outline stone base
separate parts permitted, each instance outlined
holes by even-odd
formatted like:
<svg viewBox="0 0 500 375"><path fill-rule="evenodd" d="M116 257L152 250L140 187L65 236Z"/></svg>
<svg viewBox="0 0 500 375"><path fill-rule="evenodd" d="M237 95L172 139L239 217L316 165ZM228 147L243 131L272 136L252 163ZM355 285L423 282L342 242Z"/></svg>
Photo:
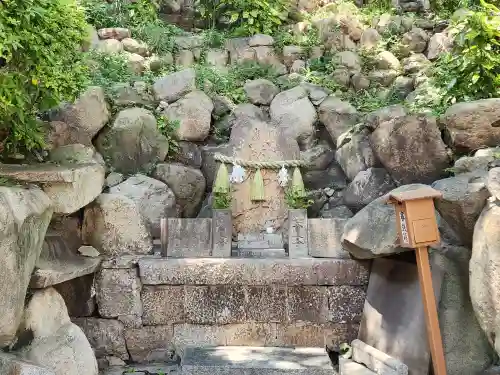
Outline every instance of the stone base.
<svg viewBox="0 0 500 375"><path fill-rule="evenodd" d="M100 373L100 375L166 375L164 374L172 375L176 375L180 374L180 367L178 364L162 363L153 363L145 365L138 365L118 367L112 367Z"/></svg>
<svg viewBox="0 0 500 375"><path fill-rule="evenodd" d="M349 359L345 359L341 358L339 362L339 375L375 375L377 374L366 367Z"/></svg>
<svg viewBox="0 0 500 375"><path fill-rule="evenodd" d="M187 348L183 356L181 370L183 375L248 375L252 374L269 375L293 374L298 375L329 375L336 374L331 364L329 357L323 348L291 348L269 347L227 347L201 348Z"/></svg>

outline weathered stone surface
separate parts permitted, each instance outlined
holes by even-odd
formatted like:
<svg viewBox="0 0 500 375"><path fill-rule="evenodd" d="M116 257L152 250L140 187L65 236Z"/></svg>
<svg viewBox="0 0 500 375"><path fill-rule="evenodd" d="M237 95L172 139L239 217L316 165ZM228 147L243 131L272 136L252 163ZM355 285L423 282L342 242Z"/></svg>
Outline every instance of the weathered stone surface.
<svg viewBox="0 0 500 375"><path fill-rule="evenodd" d="M500 167L495 167L497 168L492 168L488 173L487 181L486 182L486 186L489 192L494 198L499 199L500 199Z"/></svg>
<svg viewBox="0 0 500 375"><path fill-rule="evenodd" d="M358 339L400 361L407 365L410 374L427 375L429 370L430 355L426 331L424 310L421 300L421 295L417 268L415 264L387 259L376 259L373 263ZM443 273L437 268L432 268L432 279L437 305L439 302ZM399 345L394 345L395 341Z"/></svg>
<svg viewBox="0 0 500 375"><path fill-rule="evenodd" d="M294 209L292 210L288 210L288 242L289 254L290 258L306 258L309 256L308 251L308 225L307 210Z"/></svg>
<svg viewBox="0 0 500 375"><path fill-rule="evenodd" d="M179 120L180 124L176 132L177 136L179 140L192 141L202 141L209 135L211 120L211 114L214 107L210 98L203 91L194 91L189 93L173 104L168 107L164 112L165 116L171 121Z"/></svg>
<svg viewBox="0 0 500 375"><path fill-rule="evenodd" d="M0 352L0 373L7 375L55 375L54 372L46 368L41 367L35 364L28 361L22 359L12 354Z"/></svg>
<svg viewBox="0 0 500 375"><path fill-rule="evenodd" d="M221 144L219 145L210 145L202 146L201 149L203 163L201 169L202 172L206 180L206 184L209 190L212 188L218 168L219 164L214 158L215 153L221 153L225 155L229 155L232 151L232 146L228 144Z"/></svg>
<svg viewBox="0 0 500 375"><path fill-rule="evenodd" d="M347 102L333 96L330 96L321 103L318 113L319 115L319 119L327 129L335 145L337 145L338 138L358 122L358 114L355 108Z"/></svg>
<svg viewBox="0 0 500 375"><path fill-rule="evenodd" d="M284 248L278 248L256 249L240 249L236 248L231 250L231 257L240 258L288 258L288 254L286 253Z"/></svg>
<svg viewBox="0 0 500 375"><path fill-rule="evenodd" d="M180 141L178 144L178 151L172 156L173 160L182 164L193 167L197 169L200 169L203 161L201 151L198 145L192 142Z"/></svg>
<svg viewBox="0 0 500 375"><path fill-rule="evenodd" d="M36 263L36 268L31 276L30 287L34 289L46 288L50 286L83 276L94 273L98 267L101 261L100 257L93 258L81 256L75 250L71 248L71 244L66 243L62 237L48 233L45 238L41 253Z"/></svg>
<svg viewBox="0 0 500 375"><path fill-rule="evenodd" d="M121 41L122 43L125 51L138 54L142 56L146 56L148 53L148 46L144 43L131 38L125 38Z"/></svg>
<svg viewBox="0 0 500 375"><path fill-rule="evenodd" d="M171 257L210 257L212 249L212 219L182 219L168 218L168 231L167 254L163 254Z"/></svg>
<svg viewBox="0 0 500 375"><path fill-rule="evenodd" d="M500 265L498 247L499 242L500 210L498 203L490 199L477 221L475 226L473 239L472 252L469 269L470 293L473 308L480 325L497 354L500 353L500 340L498 339L500 331L497 322L500 315L500 303L496 294L488 291L495 290L500 283L499 277L496 271Z"/></svg>
<svg viewBox="0 0 500 375"><path fill-rule="evenodd" d="M96 147L106 160L116 171L128 174L138 172L149 167L156 162L164 160L167 155L169 147L168 140L162 135L158 129L156 119L151 112L142 108L134 107L122 110L117 115L111 126L100 133L95 142Z"/></svg>
<svg viewBox="0 0 500 375"><path fill-rule="evenodd" d="M141 297L143 305L143 325L160 325L185 322L186 318L185 307L185 287L181 285L161 285L159 286L144 286L142 290Z"/></svg>
<svg viewBox="0 0 500 375"><path fill-rule="evenodd" d="M129 29L120 27L114 27L112 28L104 28L97 30L97 33L100 39L114 39L121 40L125 38L129 38L131 35L131 33Z"/></svg>
<svg viewBox="0 0 500 375"><path fill-rule="evenodd" d="M173 349L171 345L173 330L171 325L163 325L159 326L146 326L135 329L125 329L125 336L126 344L132 360L140 363L154 361L163 361L167 362L172 356Z"/></svg>
<svg viewBox="0 0 500 375"><path fill-rule="evenodd" d="M270 81L266 79L258 79L254 80L245 82L244 89L246 94L251 103L259 105L269 105L274 98L279 92L279 88L275 84Z"/></svg>
<svg viewBox="0 0 500 375"><path fill-rule="evenodd" d="M9 165L5 164L0 166L0 175L21 181L40 183L42 184L42 188L52 202L55 213L66 214L74 213L95 199L101 192L104 182L104 169L100 164L91 163L93 164L56 165L52 164L32 165Z"/></svg>
<svg viewBox="0 0 500 375"><path fill-rule="evenodd" d="M341 343L350 342L356 337L358 329L356 324L319 323L304 322L293 322L289 323L278 323L276 329L275 346L292 346L303 347L307 346L316 347L338 347Z"/></svg>
<svg viewBox="0 0 500 375"><path fill-rule="evenodd" d="M450 159L435 119L423 116L405 116L383 123L372 133L370 140L374 153L397 184L430 183L442 176L450 163Z"/></svg>
<svg viewBox="0 0 500 375"><path fill-rule="evenodd" d="M120 106L127 107L139 105L151 108L154 106L154 99L152 95L147 91L147 87L144 87L140 84L144 82L136 82L132 85L125 83L118 83L112 87L112 91L111 100L114 106Z"/></svg>
<svg viewBox="0 0 500 375"><path fill-rule="evenodd" d="M427 57L429 60L433 60L437 59L440 54L446 52L450 51L453 43L453 39L445 33L436 33L430 37L427 49Z"/></svg>
<svg viewBox="0 0 500 375"><path fill-rule="evenodd" d="M85 242L93 246L102 254L106 256L125 254L147 254L152 248L152 240L146 224L133 200L124 196L113 194L101 194L94 202L85 208L82 231Z"/></svg>
<svg viewBox="0 0 500 375"><path fill-rule="evenodd" d="M51 116L51 121L59 121L65 123L67 126L65 133L69 133L76 142L69 143L81 143L87 145L92 145L91 140L104 126L108 122L110 115L103 88L91 86L72 104L66 104L57 109Z"/></svg>
<svg viewBox="0 0 500 375"><path fill-rule="evenodd" d="M237 244L238 248L243 249L262 249L279 248L283 247L283 239L280 233L255 233L253 234L238 234L237 240Z"/></svg>
<svg viewBox="0 0 500 375"><path fill-rule="evenodd" d="M220 257L222 258L231 257L232 231L232 224L231 211L229 210L215 209L217 210L213 210L212 217L212 257Z"/></svg>
<svg viewBox="0 0 500 375"><path fill-rule="evenodd" d="M353 180L358 173L376 165L377 163L376 159L370 145L369 138L369 131L365 129L360 130L362 131L350 133L344 136L342 143L335 153L335 157L349 180Z"/></svg>
<svg viewBox="0 0 500 375"><path fill-rule="evenodd" d="M375 130L379 125L383 123L397 118L406 116L407 112L404 106L400 105L401 104L393 105L381 108L369 113L366 117L365 124L369 129Z"/></svg>
<svg viewBox="0 0 500 375"><path fill-rule="evenodd" d="M328 298L328 304L329 314L328 321L335 323L357 323L361 321L366 295L366 288L363 286L355 286L344 285L340 286L329 287L327 292Z"/></svg>
<svg viewBox="0 0 500 375"><path fill-rule="evenodd" d="M25 313L23 327L33 333L33 339L30 344L21 350L20 355L28 360L47 368L53 371L55 375L98 375L98 368L96 358L88 341L81 329L70 321L63 298L52 288L47 288L34 293L26 308Z"/></svg>
<svg viewBox="0 0 500 375"><path fill-rule="evenodd" d="M374 48L378 46L378 43L381 37L377 30L372 28L368 28L363 31L360 41L360 46L365 49L369 50Z"/></svg>
<svg viewBox="0 0 500 375"><path fill-rule="evenodd" d="M175 102L183 96L195 89L195 82L196 74L194 69L190 68L177 72L173 73L163 77L158 78L153 85L153 92L157 100L163 100L169 103Z"/></svg>
<svg viewBox="0 0 500 375"><path fill-rule="evenodd" d="M53 286L63 298L67 307L69 316L74 318L92 316L96 309L94 283L94 275L90 274L60 283Z"/></svg>
<svg viewBox="0 0 500 375"><path fill-rule="evenodd" d="M311 190L316 190L328 188L338 189L342 189L347 186L347 182L346 177L342 169L336 162L332 162L328 167L321 171L317 170L308 171L303 174L303 179L306 189Z"/></svg>
<svg viewBox="0 0 500 375"><path fill-rule="evenodd" d="M73 319L73 323L79 326L83 331L88 339L90 344L94 350L96 357L115 356L124 360L130 359L129 357L125 343L124 332L124 328L122 323L116 320L93 318L80 318L78 319Z"/></svg>
<svg viewBox="0 0 500 375"><path fill-rule="evenodd" d="M370 168L366 170L359 172L353 180L347 187L344 192L344 201L346 206L355 211L361 210L365 206L388 192L396 187L392 179L384 168Z"/></svg>
<svg viewBox="0 0 500 375"><path fill-rule="evenodd" d="M2 239L0 247L0 255L3 260L2 272L0 272L0 302L3 318L0 323L0 346L3 347L11 343L15 337L17 329L21 321L26 293L32 272L42 249L43 242L53 211L49 198L39 189L34 188L26 189L14 187L0 187L0 204L2 208L0 219L0 238Z"/></svg>
<svg viewBox="0 0 500 375"><path fill-rule="evenodd" d="M98 42L97 49L98 52L105 54L113 55L118 54L123 52L123 45L119 40L113 39L105 39L107 40L102 40Z"/></svg>
<svg viewBox="0 0 500 375"><path fill-rule="evenodd" d="M449 245L443 242L431 255L432 264L436 265L434 269L439 268L444 275L438 311L444 350L446 361L447 373L451 375L470 374L479 374L492 364L493 351L475 316L469 293L470 286L469 279L469 263L472 251L465 247ZM457 327L464 327L464 329L457 329ZM471 263L472 268L476 265Z"/></svg>
<svg viewBox="0 0 500 375"><path fill-rule="evenodd" d="M408 249L399 247L395 211L393 206L386 203L389 194L375 200L362 209L353 217L347 221L342 238L343 247L353 255L358 258L364 259L382 256L410 250ZM421 184L403 185L389 192L397 192L414 190L426 186Z"/></svg>
<svg viewBox="0 0 500 375"><path fill-rule="evenodd" d="M352 357L356 362L364 364L371 370L378 374L391 375L408 375L408 367L400 361L373 347L366 344L360 340L356 339L351 343L352 349Z"/></svg>
<svg viewBox="0 0 500 375"><path fill-rule="evenodd" d="M274 284L291 285L366 285L368 274L368 265L364 262L350 260L306 258L298 259L221 259L213 258L191 259L139 259L139 271L142 283L148 285L168 284L177 285L239 285L243 284L254 285L270 285Z"/></svg>
<svg viewBox="0 0 500 375"><path fill-rule="evenodd" d="M344 358L339 358L339 375L375 375L376 373L372 371L363 365L354 361L350 359Z"/></svg>
<svg viewBox="0 0 500 375"><path fill-rule="evenodd" d="M105 318L114 318L129 315L141 317L143 312L142 305L140 297L141 283L136 273L136 269L103 269L96 275L96 283L97 299L99 314Z"/></svg>
<svg viewBox="0 0 500 375"><path fill-rule="evenodd" d="M307 223L308 253L311 257L326 258L349 258L349 253L342 248L341 239L347 219L339 218L328 219L322 218L320 219L308 219Z"/></svg>
<svg viewBox="0 0 500 375"><path fill-rule="evenodd" d="M424 52L427 46L428 40L429 42L429 37L426 32L422 28L415 27L403 35L402 40L402 45L400 51L403 56L408 56L412 52L416 53L420 53Z"/></svg>
<svg viewBox="0 0 500 375"><path fill-rule="evenodd" d="M299 158L299 148L297 142L285 134L281 128L272 125L263 121L263 113L256 107L246 105L246 111L241 110L237 115L231 132L230 143L232 150L231 156L247 160L262 161L292 160ZM250 201L252 181L254 172L249 172L248 177L243 183L234 185L232 193L233 198L231 207L233 216L233 225L237 232L246 233L259 232L265 228L270 227L277 229L283 226L287 213L283 190L279 185L277 179L278 171L270 170L261 170L265 188L265 201L255 202Z"/></svg>
<svg viewBox="0 0 500 375"><path fill-rule="evenodd" d="M440 120L447 128L453 147L462 152L466 152L473 151L488 146L497 146L500 142L500 129L498 125L500 121L500 98L494 98L468 102L458 103L450 106Z"/></svg>
<svg viewBox="0 0 500 375"><path fill-rule="evenodd" d="M205 178L200 170L177 163L162 163L157 165L154 173L154 177L167 184L175 195L176 203L180 206L184 217L192 217L196 215L202 202L206 187L206 182Z"/></svg>
<svg viewBox="0 0 500 375"><path fill-rule="evenodd" d="M309 99L307 92L304 88L299 86L282 92L275 96L271 103L270 110L271 119L287 134L294 138L301 144L305 145L309 144L314 132L314 124L317 119L316 111Z"/></svg>
<svg viewBox="0 0 500 375"><path fill-rule="evenodd" d="M459 236L463 243L469 246L472 245L472 238L474 230L474 226L485 205L490 194L486 186L486 176L484 172L476 173L467 173L434 182L431 187L441 192L443 196L435 200L435 205L437 210L443 218Z"/></svg>
<svg viewBox="0 0 500 375"><path fill-rule="evenodd" d="M287 299L287 305L288 319L291 321L303 321L321 323L325 323L328 318L328 303L327 288L314 286L297 286L293 287L287 287L288 298Z"/></svg>
<svg viewBox="0 0 500 375"><path fill-rule="evenodd" d="M61 146L51 149L49 155L49 160L54 163L61 164L67 164L71 165L76 163L79 164L96 163L105 166L105 162L100 154L96 152L95 148L92 146L88 146L80 144L70 144Z"/></svg>
<svg viewBox="0 0 500 375"><path fill-rule="evenodd" d="M300 152L300 159L303 160L309 164L309 170L318 170L322 171L328 167L334 159L335 155L334 151L327 143L321 143L317 145Z"/></svg>
<svg viewBox="0 0 500 375"><path fill-rule="evenodd" d="M173 191L167 185L162 182L141 174L137 174L130 177L123 182L109 189L110 194L125 196L134 202L146 224L152 237L155 238L160 238L160 218L176 216L176 198Z"/></svg>

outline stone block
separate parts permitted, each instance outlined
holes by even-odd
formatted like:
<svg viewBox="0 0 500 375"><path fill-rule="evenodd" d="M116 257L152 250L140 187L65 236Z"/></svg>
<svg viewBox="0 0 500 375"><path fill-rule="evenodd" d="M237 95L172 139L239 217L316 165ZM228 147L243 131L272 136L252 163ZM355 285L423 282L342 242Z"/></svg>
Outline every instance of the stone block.
<svg viewBox="0 0 500 375"><path fill-rule="evenodd" d="M282 235L278 233L268 233L246 234L238 233L238 249L260 249L279 248L283 248L283 242Z"/></svg>
<svg viewBox="0 0 500 375"><path fill-rule="evenodd" d="M234 258L228 259L207 258L187 259L144 258L139 260L139 270L142 283L148 285L168 284L175 285L269 285L275 284L292 286L297 285L367 285L369 272L369 263L365 261L309 258L295 259L238 259Z"/></svg>
<svg viewBox="0 0 500 375"><path fill-rule="evenodd" d="M231 325L218 326L216 325L205 325L189 324L183 323L185 324L174 324L173 329L173 336L172 340L175 346L181 348L187 346L211 346L226 345L226 331Z"/></svg>
<svg viewBox="0 0 500 375"><path fill-rule="evenodd" d="M340 258L349 259L350 257L349 253L341 246L341 240L347 218L321 218L317 219L308 219L307 227L308 233L308 252L310 256L322 258Z"/></svg>
<svg viewBox="0 0 500 375"><path fill-rule="evenodd" d="M308 230L307 228L308 224L307 214L307 210L296 209L288 211L288 236L289 258L308 258L308 238L307 234Z"/></svg>
<svg viewBox="0 0 500 375"><path fill-rule="evenodd" d="M293 346L302 347L306 346L315 347L326 347L324 346L335 347L346 342L350 342L355 339L358 332L358 326L354 324L317 323L305 322L292 322L290 323L277 323L275 335L274 346Z"/></svg>
<svg viewBox="0 0 500 375"><path fill-rule="evenodd" d="M273 285L268 286L247 286L245 289L246 295L245 302L246 320L258 322L281 322L286 321L287 301L287 291L285 286Z"/></svg>
<svg viewBox="0 0 500 375"><path fill-rule="evenodd" d="M383 352L407 365L411 375L428 375L430 356L427 338L425 320L417 268L415 264L405 262L379 258L374 260L358 337L363 342ZM439 268L433 267L432 272L433 285L438 306L439 303L443 273ZM397 341L398 345L394 345Z"/></svg>
<svg viewBox="0 0 500 375"><path fill-rule="evenodd" d="M186 321L190 323L205 324L220 324L239 323L245 321L245 293L242 286L212 285L214 286L185 286L185 307Z"/></svg>
<svg viewBox="0 0 500 375"><path fill-rule="evenodd" d="M29 361L23 359L11 354L0 352L0 374L5 375L55 375L53 371L47 368L42 367Z"/></svg>
<svg viewBox="0 0 500 375"><path fill-rule="evenodd" d="M333 369L329 357L323 348L286 348L226 346L211 348L186 348L182 358L182 374L189 375L212 375L216 373L222 375L248 375L252 374L273 375L289 374L300 375L332 375Z"/></svg>
<svg viewBox="0 0 500 375"><path fill-rule="evenodd" d="M53 286L63 298L67 307L69 316L72 317L83 317L92 316L96 308L94 281L94 273L55 285Z"/></svg>
<svg viewBox="0 0 500 375"><path fill-rule="evenodd" d="M235 324L223 326L218 326L225 330L224 333L226 342L225 345L250 346L276 346L276 323L265 323L247 322L242 324Z"/></svg>
<svg viewBox="0 0 500 375"><path fill-rule="evenodd" d="M366 367L361 364L355 362L350 359L340 358L339 361L339 374L342 375L376 375L376 373L375 373Z"/></svg>
<svg viewBox="0 0 500 375"><path fill-rule="evenodd" d="M232 229L232 219L230 210L212 210L212 256L215 257L226 258L231 257Z"/></svg>
<svg viewBox="0 0 500 375"><path fill-rule="evenodd" d="M360 323L366 296L366 291L365 287L343 285L341 286L328 287L328 302L329 316L328 320L334 323L342 323L353 322Z"/></svg>
<svg viewBox="0 0 500 375"><path fill-rule="evenodd" d="M185 297L184 286L161 285L159 286L144 286L142 290L141 297L143 308L143 325L162 325L179 322L184 322L186 317L184 309L184 301Z"/></svg>
<svg viewBox="0 0 500 375"><path fill-rule="evenodd" d="M207 257L211 255L212 247L212 219L188 219L168 218L168 235L167 254L163 254L169 257L176 257L180 258L185 257Z"/></svg>
<svg viewBox="0 0 500 375"><path fill-rule="evenodd" d="M267 248L265 249L233 249L231 255L232 257L241 258L289 258L284 248L274 249Z"/></svg>
<svg viewBox="0 0 500 375"><path fill-rule="evenodd" d="M125 337L127 348L132 360L139 363L156 361L160 361L163 356L163 361L167 361L171 359L173 350L171 344L173 331L171 325L163 325L159 326L147 326L136 329L125 329Z"/></svg>
<svg viewBox="0 0 500 375"><path fill-rule="evenodd" d="M353 360L366 366L377 374L384 375L408 375L408 368L404 363L366 344L360 340L356 339L351 344L353 353L352 356Z"/></svg>
<svg viewBox="0 0 500 375"><path fill-rule="evenodd" d="M141 283L136 269L103 269L97 274L96 281L96 286L98 310L101 316L107 318L114 318L122 316L133 316L142 317L142 306L140 297Z"/></svg>
<svg viewBox="0 0 500 375"><path fill-rule="evenodd" d="M137 266L139 259L144 258L154 258L152 259L158 258L158 256L139 254L131 255L123 255L112 257L107 258L102 261L101 266L102 269L124 269L133 268Z"/></svg>
<svg viewBox="0 0 500 375"><path fill-rule="evenodd" d="M71 320L82 329L94 350L96 357L115 356L124 360L128 360L129 357L125 343L124 331L124 327L122 323L116 320L92 318L80 318Z"/></svg>
<svg viewBox="0 0 500 375"><path fill-rule="evenodd" d="M323 323L327 321L328 315L328 305L327 288L325 287L309 286L296 286L287 288L288 293L287 304L288 319L291 321L303 321L319 323Z"/></svg>

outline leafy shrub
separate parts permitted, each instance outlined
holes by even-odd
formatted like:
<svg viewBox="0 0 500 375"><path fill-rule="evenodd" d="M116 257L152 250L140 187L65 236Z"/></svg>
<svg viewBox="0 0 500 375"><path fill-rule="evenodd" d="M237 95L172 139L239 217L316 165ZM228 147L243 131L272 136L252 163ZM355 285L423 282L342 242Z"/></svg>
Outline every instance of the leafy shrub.
<svg viewBox="0 0 500 375"><path fill-rule="evenodd" d="M87 69L81 47L87 36L88 30L82 9L77 6L74 0L3 0L0 4L0 119L3 137L7 137L2 146L10 152L21 150L30 151L43 146L43 134L36 120L36 115L57 105L62 101L72 101L87 84Z"/></svg>
<svg viewBox="0 0 500 375"><path fill-rule="evenodd" d="M287 0L198 0L196 7L202 17L211 28L221 27L224 24L230 27L235 35L252 35L260 33L271 34L287 19Z"/></svg>
<svg viewBox="0 0 500 375"><path fill-rule="evenodd" d="M89 56L90 60L91 74L91 81L92 85L102 87L109 90L115 83L127 83L132 81L136 76L129 67L126 58L120 54L110 54L102 52L92 52Z"/></svg>
<svg viewBox="0 0 500 375"><path fill-rule="evenodd" d="M287 206L291 209L306 209L310 207L314 202L314 201L307 196L307 192L305 196L292 188L290 188L285 191L285 199Z"/></svg>
<svg viewBox="0 0 500 375"><path fill-rule="evenodd" d="M110 2L103 0L81 0L81 3L85 10L86 18L88 22L97 28L116 27L131 27L151 23L157 20L157 13L158 5L152 0L138 0L134 1L126 0L114 0Z"/></svg>
<svg viewBox="0 0 500 375"><path fill-rule="evenodd" d="M138 39L144 42L155 52L160 55L164 55L166 53L174 51L174 36L183 35L184 31L174 25L166 24L163 21L157 20L152 22L139 25L131 28L132 33L136 39Z"/></svg>
<svg viewBox="0 0 500 375"><path fill-rule="evenodd" d="M305 32L295 33L291 30L283 30L279 32L274 35L274 47L276 51L282 53L284 46L291 45L295 45L305 47L305 54L308 55L310 54L310 48L321 45L321 41L319 37L318 29L310 25Z"/></svg>
<svg viewBox="0 0 500 375"><path fill-rule="evenodd" d="M169 145L169 156L174 155L179 151L179 146L178 141L175 135L177 131L180 126L180 120L171 120L160 114L157 118L157 124L158 128L163 135L167 138Z"/></svg>

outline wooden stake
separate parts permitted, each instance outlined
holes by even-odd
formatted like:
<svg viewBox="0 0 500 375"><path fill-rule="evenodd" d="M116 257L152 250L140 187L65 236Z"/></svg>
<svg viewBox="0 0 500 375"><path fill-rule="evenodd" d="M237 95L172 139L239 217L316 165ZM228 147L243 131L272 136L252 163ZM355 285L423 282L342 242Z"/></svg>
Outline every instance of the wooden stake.
<svg viewBox="0 0 500 375"><path fill-rule="evenodd" d="M446 366L439 324L435 297L428 254L428 247L416 247L416 257L420 284L424 308L427 332L430 351L433 365L434 375L446 375Z"/></svg>

